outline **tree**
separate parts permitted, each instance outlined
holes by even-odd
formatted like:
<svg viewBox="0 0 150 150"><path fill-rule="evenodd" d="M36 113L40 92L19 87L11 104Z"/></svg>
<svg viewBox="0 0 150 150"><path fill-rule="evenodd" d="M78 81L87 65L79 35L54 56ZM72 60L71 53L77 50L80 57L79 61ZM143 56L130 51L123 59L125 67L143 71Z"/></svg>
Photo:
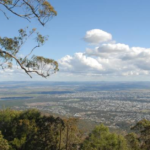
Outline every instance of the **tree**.
<svg viewBox="0 0 150 150"><path fill-rule="evenodd" d="M0 149L3 150L8 150L9 149L9 145L7 141L7 140L4 139L2 134L1 133L0 131Z"/></svg>
<svg viewBox="0 0 150 150"><path fill-rule="evenodd" d="M60 150L60 145L59 147L60 139L60 126L63 134L64 128L64 121L60 118L58 117L56 118L52 116L43 116L38 110L30 109L32 110L20 111L16 111L8 109L0 111L0 127L3 137L8 141L9 145L9 150L36 150ZM0 135L0 147L1 145L1 133ZM7 147L7 142L6 145Z"/></svg>
<svg viewBox="0 0 150 150"><path fill-rule="evenodd" d="M126 135L126 138L128 143L131 148L131 150L140 150L140 144L138 136L134 133L130 133Z"/></svg>
<svg viewBox="0 0 150 150"><path fill-rule="evenodd" d="M47 39L47 37L46 36L42 36L40 33L36 32L35 28L30 31L27 31L27 27L26 29L20 29L19 32L19 36L17 37L12 38L6 37L0 37L0 67L3 69L8 68L12 68L14 63L14 62L27 74L32 78L31 73L36 73L36 74L45 78L58 71L58 65L57 61L53 60L54 59L46 58L41 56L37 56L33 55L33 51L43 45ZM28 19L26 20L31 21L31 19L36 18L39 22L43 26L48 22L49 18L57 15L57 13L50 3L46 0L0 0L0 10L6 17L8 20L7 11L8 11L17 16L21 18ZM18 55L21 50L22 47L33 34L36 34L36 42L37 44L33 47L31 48L30 52L23 57L21 57Z"/></svg>
<svg viewBox="0 0 150 150"><path fill-rule="evenodd" d="M36 146L36 150L60 150L60 144L59 146L60 140L60 128L61 126L63 132L64 128L64 124L63 120L58 117L59 118L55 118L52 116L43 116L37 120L37 126L38 130L37 131L36 136L35 136L29 140L30 144L27 144L27 146L30 145L33 147L26 147L26 149L32 149L34 150Z"/></svg>
<svg viewBox="0 0 150 150"><path fill-rule="evenodd" d="M82 135L81 131L79 130L77 124L79 120L76 118L67 118L69 119L64 119L65 127L65 129L63 134L64 134L63 140L65 144L64 147L65 150L77 150L82 141L81 139Z"/></svg>
<svg viewBox="0 0 150 150"><path fill-rule="evenodd" d="M82 147L81 145L81 150L127 150L127 144L125 138L123 136L115 134L116 133L110 133L108 127L105 126L101 124L101 125L95 127L91 134L85 139L85 141L83 143Z"/></svg>
<svg viewBox="0 0 150 150"><path fill-rule="evenodd" d="M150 148L150 121L145 119L142 120L138 122L137 123L137 124L131 128L133 130L138 134L136 135L139 142L140 148L145 150L149 150Z"/></svg>

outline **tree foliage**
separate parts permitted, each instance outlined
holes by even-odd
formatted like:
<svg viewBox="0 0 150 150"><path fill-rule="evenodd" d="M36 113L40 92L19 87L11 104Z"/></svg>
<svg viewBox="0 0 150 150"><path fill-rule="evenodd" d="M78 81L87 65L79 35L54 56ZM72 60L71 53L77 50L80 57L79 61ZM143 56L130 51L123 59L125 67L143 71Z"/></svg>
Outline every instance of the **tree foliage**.
<svg viewBox="0 0 150 150"><path fill-rule="evenodd" d="M48 116L42 115L39 111L34 109L30 110L22 111L16 111L8 109L0 111L0 129L5 140L8 141L9 146L9 150L36 150L48 150L65 150L66 148L66 140L68 143L68 150L76 150L77 144L79 147L79 142L80 140L78 135L79 133L78 129L75 123L76 119L69 119L65 120L58 117ZM68 129L68 124L69 126L68 136L66 132ZM1 135L0 137L0 143L1 141ZM6 145L7 147L7 142Z"/></svg>
<svg viewBox="0 0 150 150"><path fill-rule="evenodd" d="M44 26L49 19L50 17L58 15L57 14L57 13L51 4L46 0L0 0L0 5L1 5L4 7L0 9L8 19L7 12L6 13L5 8L8 12L9 11L15 15L19 17L27 19L29 21L33 18L37 18L40 23Z"/></svg>
<svg viewBox="0 0 150 150"><path fill-rule="evenodd" d="M132 130L136 132L136 136L135 140L138 141L135 143L138 143L139 147L137 148L144 150L149 150L150 148L150 121L145 119L144 119L140 121L136 124L136 125L131 128Z"/></svg>
<svg viewBox="0 0 150 150"><path fill-rule="evenodd" d="M0 149L3 150L9 150L9 145L7 141L7 140L4 139L2 134L1 133L0 131Z"/></svg>
<svg viewBox="0 0 150 150"><path fill-rule="evenodd" d="M42 36L40 33L36 32L36 28L35 28L30 31L29 32L27 28L25 29L21 29L19 30L19 34L18 36L13 38L5 37L0 37L0 65L3 70L7 68L12 68L14 64L14 62L32 78L31 73L34 73L45 78L58 71L58 65L57 61L53 60L54 59L47 58L40 56L33 55L33 52L44 44L48 37L46 36ZM36 18L40 23L40 24L44 26L47 22L49 18L57 15L57 13L50 3L46 0L0 0L0 10L8 19L7 12L8 11L9 11L13 14L19 17L27 19L29 21L31 21L31 19ZM33 34L36 35L36 45L30 49L26 51L28 51L28 53L24 56L20 57L22 46L26 43Z"/></svg>
<svg viewBox="0 0 150 150"><path fill-rule="evenodd" d="M0 150L42 150L150 150L150 133L149 131L150 121L146 120L140 120L131 130L136 131L128 134L124 136L119 134L110 132L108 127L107 127L102 124L96 126L93 130L88 136L81 133L78 127L78 118L73 118L63 119L58 117L54 117L49 115L42 115L38 110L34 109L22 111L18 111L9 109L5 109L0 111Z"/></svg>
<svg viewBox="0 0 150 150"><path fill-rule="evenodd" d="M82 137L82 133L78 128L77 123L78 125L78 119L76 118L70 118L68 119L64 119L65 126L65 130L63 132L63 137L62 139L64 144L65 150L77 150L79 146L80 145L82 140L81 141Z"/></svg>
<svg viewBox="0 0 150 150"><path fill-rule="evenodd" d="M116 133L110 133L108 127L105 126L101 124L101 125L95 127L94 129L86 139L83 143L82 148L82 150L127 150L127 144L125 138L123 136L115 134Z"/></svg>
<svg viewBox="0 0 150 150"><path fill-rule="evenodd" d="M138 137L135 133L130 133L126 135L126 139L127 139L129 146L130 144L130 149L133 150L140 150L140 143Z"/></svg>

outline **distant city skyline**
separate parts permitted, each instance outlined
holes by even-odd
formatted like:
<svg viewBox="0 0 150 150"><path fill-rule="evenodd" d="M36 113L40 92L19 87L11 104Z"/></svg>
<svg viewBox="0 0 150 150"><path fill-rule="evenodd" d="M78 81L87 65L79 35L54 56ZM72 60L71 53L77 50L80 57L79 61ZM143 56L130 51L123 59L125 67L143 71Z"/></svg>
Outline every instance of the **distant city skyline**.
<svg viewBox="0 0 150 150"><path fill-rule="evenodd" d="M21 70L15 66L13 69L7 69L4 71L0 68L0 81L53 81L150 81L150 29L149 31L150 23L150 8L149 10L150 1L146 0L143 2L139 0L135 1L128 1L130 0L122 1L116 0L112 1L104 0L81 0L71 1L67 0L61 1L57 1L51 0L50 2L59 14L53 18L43 28L35 19L30 23L26 20L19 18L8 12L9 20L6 19L2 12L0 13L0 17L2 21L0 30L2 38L4 36L13 37L18 35L17 31L21 28L29 27L29 29L35 28L44 35L48 35L49 39L44 46L36 50L35 54L54 59L58 61L60 71L46 79L33 75L32 79ZM31 39L23 48L20 55L24 55L31 50L31 47L34 46L34 37L33 39L33 43Z"/></svg>

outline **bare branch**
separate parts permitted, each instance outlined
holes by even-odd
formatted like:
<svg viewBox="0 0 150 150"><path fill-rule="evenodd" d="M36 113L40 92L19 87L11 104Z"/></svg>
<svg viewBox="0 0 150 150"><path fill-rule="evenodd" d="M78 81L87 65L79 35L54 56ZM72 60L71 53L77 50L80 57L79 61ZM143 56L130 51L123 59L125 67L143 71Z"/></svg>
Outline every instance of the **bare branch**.
<svg viewBox="0 0 150 150"><path fill-rule="evenodd" d="M35 46L28 55L25 56L24 60L26 60L28 56L30 56L35 49L39 47L39 45L37 46Z"/></svg>
<svg viewBox="0 0 150 150"><path fill-rule="evenodd" d="M2 4L6 9L7 7L7 11L8 10L12 13L19 17L26 19L30 22L30 21L27 17L27 15L21 15L17 13L11 9L6 5L0 2L0 4Z"/></svg>
<svg viewBox="0 0 150 150"><path fill-rule="evenodd" d="M33 7L27 2L24 0L22 1L24 1L26 5L28 5L32 12L38 19L40 23L44 26L44 23L42 22L41 21L39 16L37 16L39 15L35 13L37 12L35 12Z"/></svg>
<svg viewBox="0 0 150 150"><path fill-rule="evenodd" d="M7 19L9 19L9 18L5 12L1 9L0 10L3 14L4 14Z"/></svg>

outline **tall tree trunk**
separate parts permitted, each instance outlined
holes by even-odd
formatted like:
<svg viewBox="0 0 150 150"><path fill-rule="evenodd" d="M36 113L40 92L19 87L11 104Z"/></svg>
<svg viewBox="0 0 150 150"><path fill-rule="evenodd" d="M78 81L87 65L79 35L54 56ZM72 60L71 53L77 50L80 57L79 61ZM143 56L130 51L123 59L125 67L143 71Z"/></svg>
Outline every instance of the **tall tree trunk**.
<svg viewBox="0 0 150 150"><path fill-rule="evenodd" d="M61 140L62 128L60 126L60 133L59 146L59 150L61 149Z"/></svg>
<svg viewBox="0 0 150 150"><path fill-rule="evenodd" d="M67 124L67 129L66 142L66 150L68 150L68 141L69 129L68 125Z"/></svg>

